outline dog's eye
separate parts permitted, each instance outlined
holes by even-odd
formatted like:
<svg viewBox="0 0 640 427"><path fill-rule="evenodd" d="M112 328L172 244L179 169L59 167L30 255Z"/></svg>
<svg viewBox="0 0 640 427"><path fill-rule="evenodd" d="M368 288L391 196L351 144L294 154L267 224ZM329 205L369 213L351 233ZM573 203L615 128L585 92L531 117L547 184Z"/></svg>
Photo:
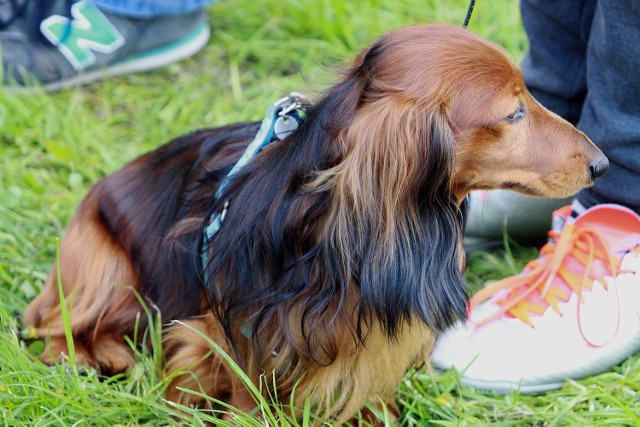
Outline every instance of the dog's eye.
<svg viewBox="0 0 640 427"><path fill-rule="evenodd" d="M509 122L515 122L519 120L523 117L524 117L525 112L524 110L524 106L520 105L517 110L508 116L507 116L506 120Z"/></svg>

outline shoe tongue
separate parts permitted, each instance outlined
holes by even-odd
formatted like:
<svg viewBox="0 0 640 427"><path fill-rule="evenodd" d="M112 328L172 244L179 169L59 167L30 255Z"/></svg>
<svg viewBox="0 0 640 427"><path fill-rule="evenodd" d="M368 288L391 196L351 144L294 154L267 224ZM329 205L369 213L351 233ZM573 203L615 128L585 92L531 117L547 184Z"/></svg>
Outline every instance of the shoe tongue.
<svg viewBox="0 0 640 427"><path fill-rule="evenodd" d="M640 221L636 215L625 210L612 208L608 206L598 206L580 213L571 207L567 206L553 213L553 231L550 235L554 250L547 253L545 263L550 266L555 265L546 274L550 274L551 287L559 289L561 294L569 295L576 290L564 282L571 276L575 276L572 281L580 282L582 273L587 267L590 272L590 277L602 277L612 274L610 260L614 261L622 250L634 247L640 235ZM551 291L546 286L540 288L525 299L526 303L538 304L543 303L542 293ZM585 256L590 256L583 251L588 249L590 245L592 258L585 267ZM582 245L583 257L574 252L574 245ZM607 253L615 258L601 258ZM591 289L590 280L585 289ZM539 286L546 285L544 280ZM560 262L556 266L553 262Z"/></svg>
<svg viewBox="0 0 640 427"><path fill-rule="evenodd" d="M582 214L575 220L576 230L587 228L596 231L607 244L610 252L614 255L619 255L640 244L640 217L634 212L629 209L616 205L598 205L589 209Z"/></svg>
<svg viewBox="0 0 640 427"><path fill-rule="evenodd" d="M555 216L552 218L552 222L551 226L552 230L559 233L562 229L566 223L568 218L566 217L559 216Z"/></svg>
<svg viewBox="0 0 640 427"><path fill-rule="evenodd" d="M568 205L555 211L552 216L552 222L551 227L552 231L559 233L567 222L572 222L578 217L578 213L574 210Z"/></svg>

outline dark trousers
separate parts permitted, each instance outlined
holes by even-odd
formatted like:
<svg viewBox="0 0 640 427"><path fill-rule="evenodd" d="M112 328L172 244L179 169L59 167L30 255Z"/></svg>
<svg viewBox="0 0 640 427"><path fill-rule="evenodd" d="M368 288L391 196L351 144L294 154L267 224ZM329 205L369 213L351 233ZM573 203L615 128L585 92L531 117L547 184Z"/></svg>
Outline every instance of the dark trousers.
<svg viewBox="0 0 640 427"><path fill-rule="evenodd" d="M618 203L640 212L640 0L521 0L522 20L530 42L530 49L522 63L522 71L530 91L545 106L573 123L593 140L610 159L610 170L593 186L578 193L578 199L586 208L601 203Z"/></svg>

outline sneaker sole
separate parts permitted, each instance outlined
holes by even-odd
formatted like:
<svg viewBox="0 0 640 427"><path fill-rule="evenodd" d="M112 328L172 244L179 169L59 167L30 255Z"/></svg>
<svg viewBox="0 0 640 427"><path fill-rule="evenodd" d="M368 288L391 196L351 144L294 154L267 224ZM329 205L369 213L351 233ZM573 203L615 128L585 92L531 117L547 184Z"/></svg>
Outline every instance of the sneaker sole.
<svg viewBox="0 0 640 427"><path fill-rule="evenodd" d="M210 37L210 27L204 22L190 33L180 39L166 45L132 55L93 71L81 73L74 77L40 86L43 91L55 91L81 85L103 79L108 76L115 76L151 70L164 67L170 64L192 56L204 48ZM9 87L4 90L15 91L29 91L29 87Z"/></svg>
<svg viewBox="0 0 640 427"><path fill-rule="evenodd" d="M564 382L531 385L517 384L509 382L487 382L480 380L471 380L463 378L459 381L464 385L480 391L503 395L517 393L529 395L532 394L538 394L553 390L560 389L564 384Z"/></svg>
<svg viewBox="0 0 640 427"><path fill-rule="evenodd" d="M516 383L512 381L499 381L469 378L464 376L464 372L459 372L460 377L459 380L461 384L479 391L494 394L506 395L516 393L529 395L532 394L540 394L545 392L562 388L566 381L561 381L532 384ZM432 362L433 369L442 374L446 372L450 369L455 369L451 367L438 366L436 363Z"/></svg>

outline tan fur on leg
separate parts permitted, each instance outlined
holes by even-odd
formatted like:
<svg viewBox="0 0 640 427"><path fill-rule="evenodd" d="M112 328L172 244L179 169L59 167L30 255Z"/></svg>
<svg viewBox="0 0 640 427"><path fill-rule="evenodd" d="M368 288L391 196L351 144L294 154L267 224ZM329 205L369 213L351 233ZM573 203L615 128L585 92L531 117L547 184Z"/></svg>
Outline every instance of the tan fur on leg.
<svg viewBox="0 0 640 427"><path fill-rule="evenodd" d="M398 384L408 369L426 360L434 342L434 337L425 325L415 320L410 324L404 324L397 341L391 342L379 327L374 328L369 335L365 345L354 352L343 351L351 356L340 358L330 365L318 369L303 382L296 393L296 404L301 408L307 395L311 395L313 406L326 414L341 414L335 423L341 424L363 407L367 400L379 398L386 402L392 402Z"/></svg>
<svg viewBox="0 0 640 427"><path fill-rule="evenodd" d="M49 364L53 363L55 360L59 360L63 354L68 354L68 346L66 337L62 336L63 337L52 337L49 339L45 340L45 348L40 359ZM77 364L87 365L88 366L95 369L99 369L99 366L91 356L88 350L78 340L74 339L74 346L75 360Z"/></svg>
<svg viewBox="0 0 640 427"><path fill-rule="evenodd" d="M382 401L377 401L371 403L368 407L364 407L360 412L360 417L352 419L346 424L356 426L360 424L361 420L365 421L369 425L376 427L383 427L387 424L376 415L376 412L382 414L384 413L385 407L388 414L388 419L391 425L397 425L400 415L400 411L395 403L391 401L381 402ZM375 407L376 411L369 409L369 406Z"/></svg>
<svg viewBox="0 0 640 427"><path fill-rule="evenodd" d="M232 371L226 362L211 346L204 337L208 337L219 345L229 354L231 350L226 346L224 336L217 325L213 315L210 313L197 319L193 319L183 322L199 332L194 331L182 325L171 326L166 334L165 339L165 352L167 356L165 367L166 373L170 376L175 375L168 388L166 394L168 399L181 404L198 406L206 403L198 396L180 391L177 387L204 393L214 399L223 401L244 412L248 412L257 407L242 383Z"/></svg>
<svg viewBox="0 0 640 427"><path fill-rule="evenodd" d="M132 289L137 287L138 280L128 257L118 243L104 227L99 217L96 199L90 195L83 203L60 245L60 276L64 295L71 317L71 328L74 338L77 361L109 373L124 371L134 362L132 351L121 337L131 332L136 317L142 310ZM41 357L44 361L50 363L52 358L57 359L61 353L68 353L64 330L59 293L57 269L54 265L45 283L43 291L29 304L24 313L25 325L35 328L37 336L48 341L46 350Z"/></svg>

